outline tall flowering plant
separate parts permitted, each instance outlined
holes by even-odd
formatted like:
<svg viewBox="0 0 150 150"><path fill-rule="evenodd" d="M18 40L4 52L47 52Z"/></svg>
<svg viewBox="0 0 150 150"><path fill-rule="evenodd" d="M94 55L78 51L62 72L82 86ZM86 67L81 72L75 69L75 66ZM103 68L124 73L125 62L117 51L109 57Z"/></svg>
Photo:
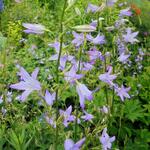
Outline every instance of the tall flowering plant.
<svg viewBox="0 0 150 150"><path fill-rule="evenodd" d="M41 99L45 107L45 119L50 126L55 129L55 134L54 149L58 150L60 130L62 128L67 128L72 131L72 135L66 133L66 139L64 142L64 146L65 150L78 150L83 146L90 145L88 142L88 136L92 135L95 138L99 138L100 143L103 150L111 149L112 143L116 140L115 136L110 137L107 132L107 128L109 127L109 120L113 114L114 104L119 98L121 103L131 98L130 93L131 88L126 82L126 84L120 79L124 72L125 65L128 64L131 55L130 50L131 46L139 42L137 38L138 32L129 27L127 23L130 16L132 16L132 12L129 7L121 9L115 21L111 18L107 17L112 14L111 10L116 6L117 0L109 1L100 5L91 4L89 3L84 15L99 15L93 26L90 21L85 24L76 24L75 26L67 28L68 23L71 18L67 19L67 13L75 4L75 0L64 0L64 4L62 10L59 26L59 36L51 42L48 46L55 50L55 54L50 54L49 61L54 63L55 69L53 73L54 75L53 80L54 86L46 89L38 79L39 68L36 68L31 75L21 66L18 74L20 77L20 83L10 84L10 88L23 91L23 93L17 98L24 103L32 92L36 92ZM23 27L25 28L24 32L28 34L35 34L40 35L50 31L43 25L39 24L23 23ZM73 98L71 105L66 105L62 99L65 92L70 92ZM100 93L103 97L103 107L96 102ZM107 14L106 18L100 20L99 16L105 9ZM72 38L66 41L65 37L68 33L68 29L71 29L70 36ZM96 119L96 113L101 112L101 119ZM90 127L86 130L81 128L88 125ZM93 86L91 80L97 80ZM91 145L96 147L96 143L91 143ZM65 106L61 108L61 103L64 103ZM93 125L95 129L91 129ZM73 137L74 141L69 137ZM111 40L107 37L112 37ZM82 130L84 133L80 134Z"/></svg>

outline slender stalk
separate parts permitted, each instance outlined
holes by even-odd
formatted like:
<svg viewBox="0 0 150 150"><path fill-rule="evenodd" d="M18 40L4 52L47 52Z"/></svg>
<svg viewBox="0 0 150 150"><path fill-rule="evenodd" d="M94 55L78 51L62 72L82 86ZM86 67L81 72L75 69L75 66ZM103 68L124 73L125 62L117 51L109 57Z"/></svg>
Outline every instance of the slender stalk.
<svg viewBox="0 0 150 150"><path fill-rule="evenodd" d="M75 105L76 113L75 126L74 130L75 134L75 142L77 139L78 124L77 126L78 122L77 124L78 121L78 116L77 118L78 114L78 103L76 99L75 100ZM80 73L80 69L82 58L82 52L84 49L86 45L86 34L84 34L84 43L82 48L80 48L79 53L79 62L78 69L78 73Z"/></svg>
<svg viewBox="0 0 150 150"><path fill-rule="evenodd" d="M107 105L109 106L108 91L107 86L105 86L105 92ZM107 72L107 60L106 59L107 59L105 55L105 60L104 59L105 63L104 61L105 72Z"/></svg>
<svg viewBox="0 0 150 150"><path fill-rule="evenodd" d="M65 11L66 6L67 4L67 0L65 0L64 3L64 4L61 17L60 24L60 35L61 33L60 39L60 46L58 58L57 62L56 71L56 83L58 87L59 81L59 68L61 55L62 51L63 41L63 35L65 34L61 34L63 33L63 22ZM57 88L56 91L55 102L56 100L56 121L57 122L59 115L58 106L58 98L59 88ZM56 128L55 137L55 150L57 150L58 142L58 128L57 123L56 124Z"/></svg>

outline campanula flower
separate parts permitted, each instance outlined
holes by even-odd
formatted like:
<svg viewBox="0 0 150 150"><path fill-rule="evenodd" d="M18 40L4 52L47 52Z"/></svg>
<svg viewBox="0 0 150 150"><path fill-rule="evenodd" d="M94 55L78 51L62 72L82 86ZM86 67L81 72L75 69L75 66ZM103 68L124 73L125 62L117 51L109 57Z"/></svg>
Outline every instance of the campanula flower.
<svg viewBox="0 0 150 150"><path fill-rule="evenodd" d="M98 20L91 20L93 21L89 24L92 26L97 27L98 23ZM101 17L99 17L99 18L99 22L103 20L105 19Z"/></svg>
<svg viewBox="0 0 150 150"><path fill-rule="evenodd" d="M4 5L3 0L0 0L0 12L4 9Z"/></svg>
<svg viewBox="0 0 150 150"><path fill-rule="evenodd" d="M92 91L89 90L85 85L86 84L77 83L76 88L77 92L79 96L80 104L81 108L84 108L85 106L84 102L85 104L85 99L89 100L90 102L93 98L93 97L92 93L93 95Z"/></svg>
<svg viewBox="0 0 150 150"><path fill-rule="evenodd" d="M33 24L27 23L23 23L23 26L27 29L25 30L24 31L24 32L30 34L30 33L35 34L43 34L46 29L43 25L39 24Z"/></svg>
<svg viewBox="0 0 150 150"><path fill-rule="evenodd" d="M130 87L126 88L122 85L120 88L116 85L115 87L115 91L119 97L120 97L123 102L124 100L124 98L130 98L130 94L129 96L128 92L131 88Z"/></svg>
<svg viewBox="0 0 150 150"><path fill-rule="evenodd" d="M4 97L0 96L0 104L3 103L3 98Z"/></svg>
<svg viewBox="0 0 150 150"><path fill-rule="evenodd" d="M120 11L120 16L122 17L127 16L131 16L132 14L131 10L129 9L131 8L127 8Z"/></svg>
<svg viewBox="0 0 150 150"><path fill-rule="evenodd" d="M56 128L56 122L55 122L53 117L49 118L48 116L45 116L45 118L48 124L49 124L54 128Z"/></svg>
<svg viewBox="0 0 150 150"><path fill-rule="evenodd" d="M51 94L48 90L46 90L44 100L45 98L46 103L51 106L52 106L55 99L55 97L56 93Z"/></svg>
<svg viewBox="0 0 150 150"><path fill-rule="evenodd" d="M94 47L92 48L88 51L88 53L91 65L92 64L94 64L97 59L102 59L102 55L100 51L99 51Z"/></svg>
<svg viewBox="0 0 150 150"><path fill-rule="evenodd" d="M95 117L93 115L88 113L85 111L84 112L85 115L80 117L82 118L82 119L86 121L90 121Z"/></svg>
<svg viewBox="0 0 150 150"><path fill-rule="evenodd" d="M86 39L95 45L100 45L106 43L105 38L105 36L99 34L94 38L91 34L87 34L86 38L88 38Z"/></svg>
<svg viewBox="0 0 150 150"><path fill-rule="evenodd" d="M102 145L102 150L106 150L111 149L112 145L112 142L116 141L115 140L115 136L111 137L109 136L107 132L107 128L104 128L104 129L100 138L100 141Z"/></svg>
<svg viewBox="0 0 150 150"><path fill-rule="evenodd" d="M89 3L87 9L87 13L91 12L94 13L98 11L99 10L99 6L91 4L92 3Z"/></svg>
<svg viewBox="0 0 150 150"><path fill-rule="evenodd" d="M60 47L60 42L57 42L56 40L56 42L48 44L48 45L56 50L56 54L52 55L49 59L50 61L57 60L59 55ZM65 67L68 57L67 55L62 55L60 58L60 64L59 69L64 70L65 68ZM64 43L63 46L64 48Z"/></svg>
<svg viewBox="0 0 150 150"><path fill-rule="evenodd" d="M84 143L86 139L84 138L80 140L76 143L74 143L74 141L70 139L66 139L64 145L64 149L67 150L80 150L80 149Z"/></svg>
<svg viewBox="0 0 150 150"><path fill-rule="evenodd" d="M82 70L85 71L93 70L92 69L94 66L91 64L87 62L83 62L83 66Z"/></svg>
<svg viewBox="0 0 150 150"><path fill-rule="evenodd" d="M21 96L20 99L21 101L25 101L25 100L28 96L28 95L34 91L39 91L41 90L41 86L39 81L35 78L37 78L37 74L38 74L39 70L40 69L36 68L31 75L30 77L29 73L22 67L20 69L19 75L20 75L22 80L18 83L10 85L11 88L19 90L23 90L24 91Z"/></svg>
<svg viewBox="0 0 150 150"><path fill-rule="evenodd" d="M108 114L109 110L109 108L108 107L104 105L101 109L100 109L103 113Z"/></svg>
<svg viewBox="0 0 150 150"><path fill-rule="evenodd" d="M75 83L75 80L81 79L84 75L75 73L77 72L77 68L73 65L71 69L70 70L70 71L64 73L65 77L65 80L71 83Z"/></svg>
<svg viewBox="0 0 150 150"><path fill-rule="evenodd" d="M82 33L79 34L75 32L72 32L73 36L74 36L74 40L72 41L72 45L73 44L77 47L78 47L84 43L84 34Z"/></svg>
<svg viewBox="0 0 150 150"><path fill-rule="evenodd" d="M118 58L119 61L123 63L126 63L127 61L130 56L130 54L126 54L123 52Z"/></svg>
<svg viewBox="0 0 150 150"><path fill-rule="evenodd" d="M136 35L137 36L139 32L133 32L132 33L131 28L127 28L126 30L126 34L123 35L124 40L127 44L128 43L134 44L136 42L140 42L136 39Z"/></svg>
<svg viewBox="0 0 150 150"><path fill-rule="evenodd" d="M108 66L108 72L105 73L100 75L99 78L100 80L110 85L113 85L113 80L117 78L117 75L113 74L115 75L111 75L112 70L112 66Z"/></svg>
<svg viewBox="0 0 150 150"><path fill-rule="evenodd" d="M106 3L106 4L108 7L112 7L118 0L107 0Z"/></svg>
<svg viewBox="0 0 150 150"><path fill-rule="evenodd" d="M67 127L69 123L75 121L75 116L70 114L72 113L72 106L70 106L65 110L67 111L61 110L59 111L61 116L65 117L64 118L64 119L63 123L65 127Z"/></svg>

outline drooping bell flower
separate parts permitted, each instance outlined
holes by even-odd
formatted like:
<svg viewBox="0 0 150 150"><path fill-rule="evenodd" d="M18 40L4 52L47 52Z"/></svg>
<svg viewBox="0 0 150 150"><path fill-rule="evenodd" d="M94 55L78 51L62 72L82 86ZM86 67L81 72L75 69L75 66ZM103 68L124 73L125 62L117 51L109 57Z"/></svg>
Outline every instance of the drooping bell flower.
<svg viewBox="0 0 150 150"><path fill-rule="evenodd" d="M85 106L85 101L86 99L90 101L93 99L93 95L92 91L89 90L85 85L86 84L77 83L76 88L77 92L79 96L80 104L81 108L84 108Z"/></svg>

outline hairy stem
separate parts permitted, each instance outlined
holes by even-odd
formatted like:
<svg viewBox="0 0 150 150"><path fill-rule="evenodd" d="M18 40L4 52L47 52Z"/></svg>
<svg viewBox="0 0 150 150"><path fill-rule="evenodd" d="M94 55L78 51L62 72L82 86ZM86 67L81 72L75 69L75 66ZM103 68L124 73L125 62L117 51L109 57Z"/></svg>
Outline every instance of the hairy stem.
<svg viewBox="0 0 150 150"><path fill-rule="evenodd" d="M60 47L58 57L56 69L56 83L58 87L59 81L59 68L61 55L62 51L63 41L63 35L65 34L61 34L63 33L63 22L65 11L66 6L67 4L67 0L65 0L64 3L64 4L61 17L60 24L60 35L61 33L60 39ZM57 122L59 115L58 104L58 98L59 88L57 88L56 91L55 102L56 100L56 121ZM57 150L58 142L58 127L57 123L56 124L56 128L55 139L55 150Z"/></svg>

